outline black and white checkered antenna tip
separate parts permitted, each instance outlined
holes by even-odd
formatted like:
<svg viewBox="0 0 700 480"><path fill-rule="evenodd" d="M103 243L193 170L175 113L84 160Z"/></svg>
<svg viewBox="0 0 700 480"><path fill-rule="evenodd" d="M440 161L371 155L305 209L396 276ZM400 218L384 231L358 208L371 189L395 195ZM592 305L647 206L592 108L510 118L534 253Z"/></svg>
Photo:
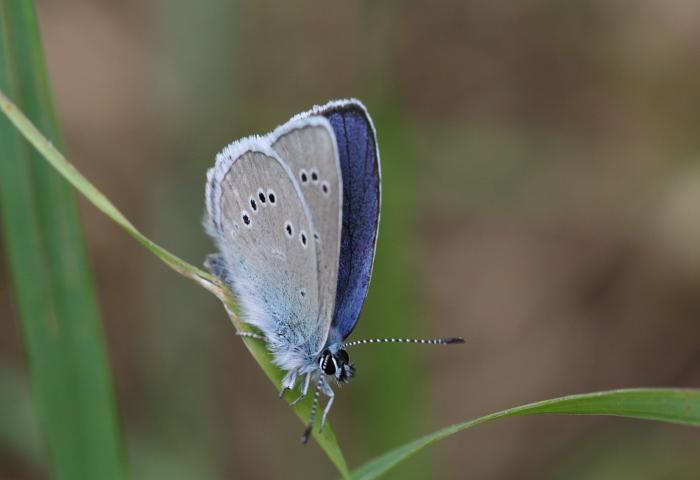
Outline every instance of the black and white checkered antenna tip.
<svg viewBox="0 0 700 480"><path fill-rule="evenodd" d="M364 344L379 343L411 343L416 344L439 345L460 344L465 342L462 337L445 337L447 338L429 339L407 338L385 338L363 339L348 342L342 345L342 348L346 348Z"/></svg>

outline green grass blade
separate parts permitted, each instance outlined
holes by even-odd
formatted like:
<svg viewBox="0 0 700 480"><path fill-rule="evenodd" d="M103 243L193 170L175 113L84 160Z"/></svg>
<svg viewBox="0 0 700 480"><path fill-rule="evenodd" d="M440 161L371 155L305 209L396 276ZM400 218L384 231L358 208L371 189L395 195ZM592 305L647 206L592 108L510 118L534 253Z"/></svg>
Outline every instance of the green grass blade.
<svg viewBox="0 0 700 480"><path fill-rule="evenodd" d="M4 93L0 90L0 107L15 126L25 137L53 167L94 205L169 266L183 275L207 284L214 281L210 274L189 264L153 242L144 235L90 182L71 164L64 157L55 146L53 142L44 137L36 127L11 101Z"/></svg>
<svg viewBox="0 0 700 480"><path fill-rule="evenodd" d="M20 311L22 332L32 377L33 396L53 477L60 479L120 479L125 477L124 465L112 384L92 276L86 256L75 198L70 188L29 146L6 119L0 118L0 202L5 240L17 303ZM49 91L34 4L29 0L0 0L0 88L9 91L56 143L61 141Z"/></svg>
<svg viewBox="0 0 700 480"><path fill-rule="evenodd" d="M36 469L41 470L45 465L40 446L40 435L30 389L20 372L0 365L0 403L3 407L0 411L0 448L8 458L17 458Z"/></svg>
<svg viewBox="0 0 700 480"><path fill-rule="evenodd" d="M505 410L444 428L388 452L372 460L353 472L352 478L356 480L369 480L378 478L395 466L409 458L424 448L438 441L470 427L505 418L519 416L548 414L603 415L662 421L695 426L700 426L700 390L692 389L627 389L568 396L529 404Z"/></svg>
<svg viewBox="0 0 700 480"><path fill-rule="evenodd" d="M92 203L175 271L199 284L217 296L224 304L231 320L237 331L251 331L240 320L236 312L236 303L226 288L222 286L218 280L208 273L186 262L153 242L136 229L111 202L72 165L68 162L52 142L48 141L34 125L10 100L0 89L0 108L15 126L25 137L57 171ZM314 432L314 437L321 447L343 476L349 475L346 463L331 427L328 423L322 433ZM264 346L253 340L246 340L246 345L268 377L278 387L284 374L272 364ZM310 412L310 398L292 407L304 423L308 420Z"/></svg>
<svg viewBox="0 0 700 480"><path fill-rule="evenodd" d="M327 422L322 432L318 432L318 428L314 428L313 435L319 445L339 471L344 478L349 478L350 474L342 452L329 422ZM284 375L283 371L271 363L271 358L262 341L246 338L244 341L248 349L272 383L278 388ZM228 314L238 331L251 331L248 327L241 323L237 314L238 308L232 297L228 295L223 301ZM299 418L306 425L310 417L311 404L313 395L308 395L306 399L292 407ZM285 393L285 399L292 402L298 395L297 391ZM301 438L301 431L299 437Z"/></svg>

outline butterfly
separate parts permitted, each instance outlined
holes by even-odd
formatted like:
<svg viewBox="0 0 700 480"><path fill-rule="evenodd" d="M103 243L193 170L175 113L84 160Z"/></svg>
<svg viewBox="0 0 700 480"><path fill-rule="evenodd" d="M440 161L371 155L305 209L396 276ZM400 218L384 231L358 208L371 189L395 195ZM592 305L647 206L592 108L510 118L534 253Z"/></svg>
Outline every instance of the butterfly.
<svg viewBox="0 0 700 480"><path fill-rule="evenodd" d="M460 337L432 339L386 338L345 341L356 326L368 292L375 257L380 213L381 182L379 153L374 125L365 107L358 99L332 101L297 115L267 135L246 137L230 144L217 155L215 165L207 173L205 227L220 252L206 257L205 266L233 291L239 302L243 320L261 333L239 332L241 336L264 340L276 365L285 371L280 396L301 382L300 395L291 405L306 397L312 382L315 386L310 420L301 440L306 443L313 428L321 392L328 397L320 425L322 429L334 400L331 380L341 385L352 379L355 371L346 349L359 344L396 342L434 344L464 343Z"/></svg>

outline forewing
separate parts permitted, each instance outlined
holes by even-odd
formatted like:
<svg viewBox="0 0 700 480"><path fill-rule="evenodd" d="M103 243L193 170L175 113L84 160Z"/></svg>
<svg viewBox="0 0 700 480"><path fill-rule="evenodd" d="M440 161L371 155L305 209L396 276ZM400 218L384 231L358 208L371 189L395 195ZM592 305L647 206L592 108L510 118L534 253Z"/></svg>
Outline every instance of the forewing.
<svg viewBox="0 0 700 480"><path fill-rule="evenodd" d="M342 226L335 314L331 329L332 341L339 341L346 338L353 330L357 322L368 292L376 248L380 207L380 164L375 131L371 120L363 104L356 100L334 101L322 107L315 107L308 115L322 115L328 119L334 131L338 149L343 189L342 212Z"/></svg>
<svg viewBox="0 0 700 480"><path fill-rule="evenodd" d="M338 281L338 262L340 247L342 200L342 185L340 181L340 167L335 137L330 124L323 116L312 116L304 119L294 119L275 130L269 137L272 147L290 169L299 186L316 230L310 233L316 248L318 264L320 322L325 321L321 334L326 338L329 331L336 300L336 288Z"/></svg>
<svg viewBox="0 0 700 480"><path fill-rule="evenodd" d="M260 328L268 338L268 343L273 353L288 355L294 352L309 355L321 348L326 339L319 334L319 307L316 247L311 239L312 224L297 185L291 177L288 169L262 138L250 138L234 143L218 155L216 166L209 172L207 188L208 229L217 242L228 272L227 277L243 308L244 320Z"/></svg>

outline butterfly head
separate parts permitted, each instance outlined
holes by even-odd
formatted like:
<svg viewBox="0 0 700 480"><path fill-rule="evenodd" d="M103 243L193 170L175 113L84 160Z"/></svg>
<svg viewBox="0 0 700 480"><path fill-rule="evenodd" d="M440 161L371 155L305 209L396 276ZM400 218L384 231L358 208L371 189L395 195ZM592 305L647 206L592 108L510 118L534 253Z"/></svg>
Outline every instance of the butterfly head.
<svg viewBox="0 0 700 480"><path fill-rule="evenodd" d="M350 363L347 351L341 348L334 349L326 348L319 357L319 367L322 372L329 376L334 376L339 383L347 383L353 376L355 371L354 366Z"/></svg>

